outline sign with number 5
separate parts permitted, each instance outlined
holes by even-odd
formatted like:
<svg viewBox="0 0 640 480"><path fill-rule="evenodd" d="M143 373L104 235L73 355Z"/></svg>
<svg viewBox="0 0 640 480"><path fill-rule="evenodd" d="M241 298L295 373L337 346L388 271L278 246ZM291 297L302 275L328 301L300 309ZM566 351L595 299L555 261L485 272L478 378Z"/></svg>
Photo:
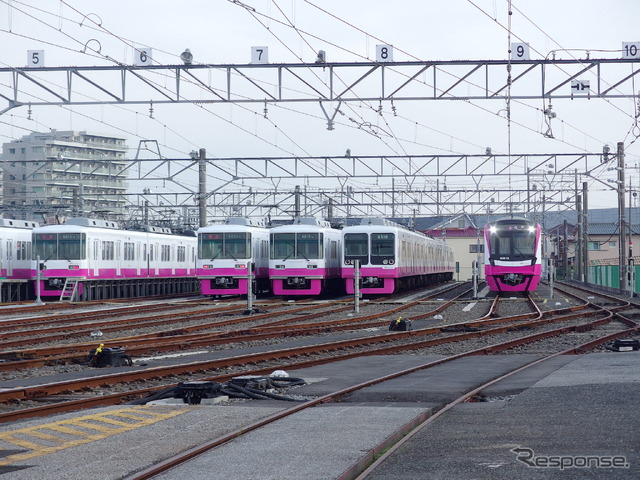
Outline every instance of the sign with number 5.
<svg viewBox="0 0 640 480"><path fill-rule="evenodd" d="M136 66L147 66L152 64L152 48L135 48L134 51L134 62Z"/></svg>
<svg viewBox="0 0 640 480"><path fill-rule="evenodd" d="M28 50L27 55L27 66L32 67L44 67L44 50Z"/></svg>

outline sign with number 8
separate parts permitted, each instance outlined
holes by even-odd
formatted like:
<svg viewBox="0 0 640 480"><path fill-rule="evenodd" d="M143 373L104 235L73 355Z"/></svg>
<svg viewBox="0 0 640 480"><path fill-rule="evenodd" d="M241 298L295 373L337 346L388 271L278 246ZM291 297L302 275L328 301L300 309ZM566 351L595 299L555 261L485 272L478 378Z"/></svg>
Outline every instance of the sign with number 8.
<svg viewBox="0 0 640 480"><path fill-rule="evenodd" d="M393 62L393 47L389 45L376 45L376 62Z"/></svg>

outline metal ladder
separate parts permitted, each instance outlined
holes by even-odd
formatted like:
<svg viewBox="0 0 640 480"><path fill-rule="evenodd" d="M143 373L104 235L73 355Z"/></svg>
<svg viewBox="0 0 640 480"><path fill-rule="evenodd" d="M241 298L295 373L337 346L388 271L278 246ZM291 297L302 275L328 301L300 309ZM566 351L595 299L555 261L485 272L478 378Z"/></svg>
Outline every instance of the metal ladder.
<svg viewBox="0 0 640 480"><path fill-rule="evenodd" d="M64 286L62 290L61 295L59 300L60 302L65 301L72 302L76 295L79 280L74 278L66 278Z"/></svg>

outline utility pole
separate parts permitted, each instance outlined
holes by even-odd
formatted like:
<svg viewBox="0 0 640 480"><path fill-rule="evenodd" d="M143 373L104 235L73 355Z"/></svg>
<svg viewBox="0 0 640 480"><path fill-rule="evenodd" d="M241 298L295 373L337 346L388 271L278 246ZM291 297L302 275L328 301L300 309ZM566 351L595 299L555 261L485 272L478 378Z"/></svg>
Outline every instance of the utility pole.
<svg viewBox="0 0 640 480"><path fill-rule="evenodd" d="M301 215L301 203L300 199L301 195L301 189L299 185L296 185L294 191L294 218L299 218ZM347 192L347 196L349 194L348 190Z"/></svg>
<svg viewBox="0 0 640 480"><path fill-rule="evenodd" d="M619 243L619 288L621 293L624 293L625 289L626 277L625 273L626 267L626 239L625 202L624 193L625 187L624 164L624 142L617 142L617 158L618 162L617 171L618 172L617 179L618 209Z"/></svg>
<svg viewBox="0 0 640 480"><path fill-rule="evenodd" d="M574 270L575 274L574 279L579 280L582 275L582 248L581 250L583 221L582 216L582 201L581 197L578 193L578 173L576 168L574 175L574 187L576 202L576 208L578 223L578 229L577 236L575 237L574 260Z"/></svg>
<svg viewBox="0 0 640 480"><path fill-rule="evenodd" d="M576 195L576 204L578 220L578 232L575 238L575 279L580 281L583 277L582 252L583 226L582 198L581 195Z"/></svg>
<svg viewBox="0 0 640 480"><path fill-rule="evenodd" d="M202 148L199 151L199 226L204 228L207 224L206 199L206 149Z"/></svg>
<svg viewBox="0 0 640 480"><path fill-rule="evenodd" d="M583 243L583 276L584 274L583 282L588 283L589 281L589 258L588 254L589 248L588 221L588 183L583 181Z"/></svg>
<svg viewBox="0 0 640 480"><path fill-rule="evenodd" d="M568 224L567 220L564 220L563 225L563 255L564 277L565 281L569 279L568 251Z"/></svg>

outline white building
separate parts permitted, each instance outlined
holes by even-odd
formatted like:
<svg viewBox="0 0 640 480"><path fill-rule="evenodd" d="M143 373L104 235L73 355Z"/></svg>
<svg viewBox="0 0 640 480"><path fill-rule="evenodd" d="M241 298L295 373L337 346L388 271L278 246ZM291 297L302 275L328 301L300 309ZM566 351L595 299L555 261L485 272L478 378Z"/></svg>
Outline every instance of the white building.
<svg viewBox="0 0 640 480"><path fill-rule="evenodd" d="M52 131L48 133L34 132L17 140L3 144L3 205L5 213L15 217L29 219L35 214L69 216L99 216L115 219L123 215L126 202L124 194L128 187L127 178L127 147L124 138L79 131Z"/></svg>

